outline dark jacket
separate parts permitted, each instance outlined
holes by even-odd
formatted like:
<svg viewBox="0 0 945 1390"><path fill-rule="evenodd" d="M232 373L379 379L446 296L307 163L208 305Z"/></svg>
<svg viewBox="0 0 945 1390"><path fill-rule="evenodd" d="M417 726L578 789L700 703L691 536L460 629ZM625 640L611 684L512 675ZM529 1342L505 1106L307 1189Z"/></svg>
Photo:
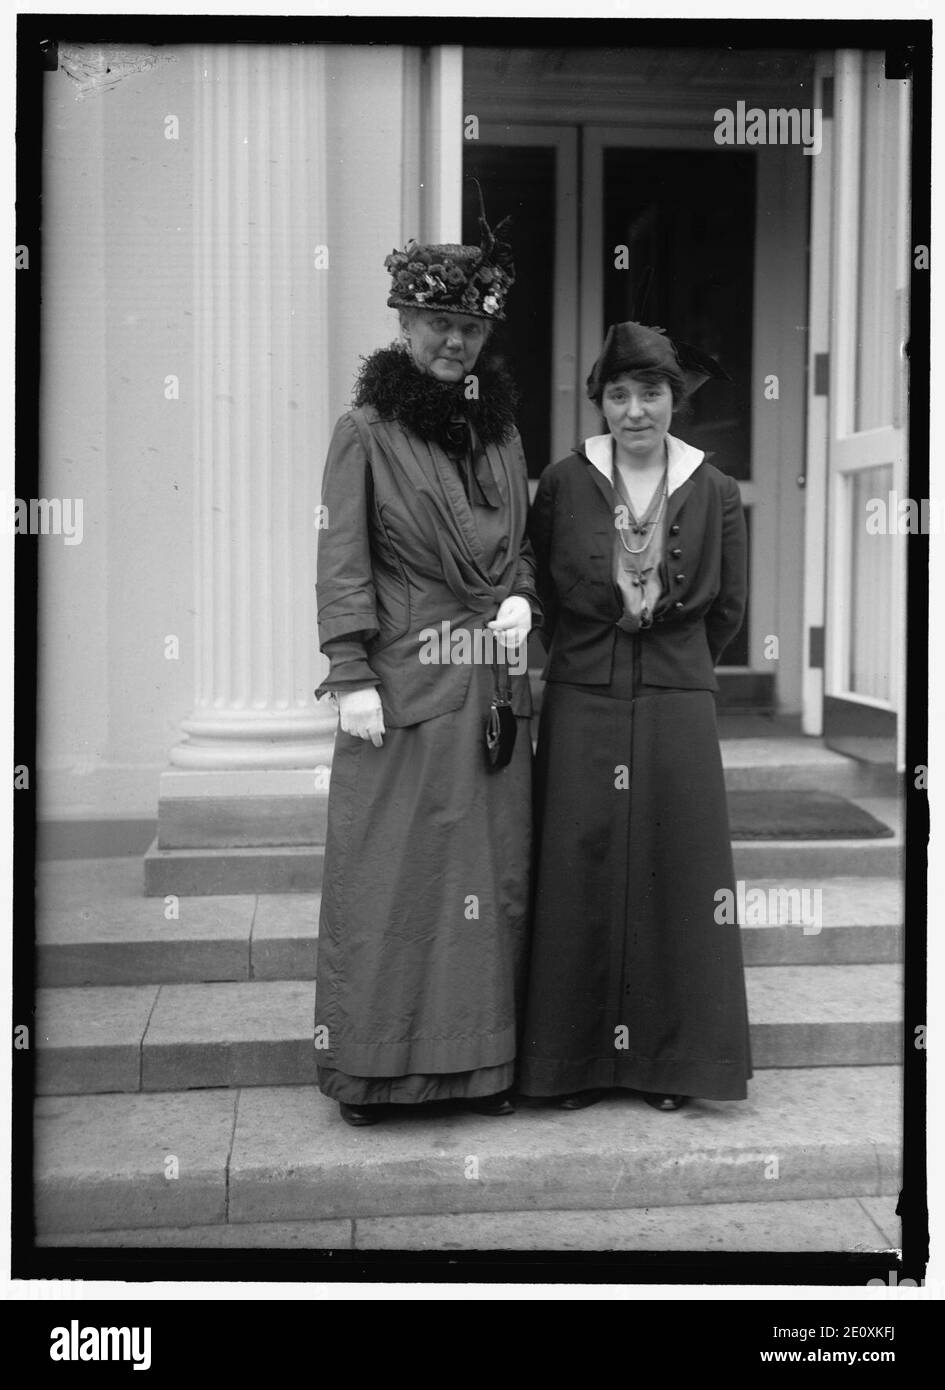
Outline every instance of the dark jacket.
<svg viewBox="0 0 945 1390"><path fill-rule="evenodd" d="M737 483L704 460L702 453L669 436L670 465L661 597L654 609L654 625L640 633L641 680L651 685L718 690L713 667L742 624L747 597L746 531ZM544 610L543 636L550 654L543 674L547 680L589 685L607 684L611 679L616 627L624 609L612 572L615 530L614 495L609 481L591 459L609 458L610 436L598 436L543 471L527 527L537 560L539 594Z"/></svg>
<svg viewBox="0 0 945 1390"><path fill-rule="evenodd" d="M420 660L421 632L447 621L452 628L480 629L495 616L501 602L512 593L526 597L538 615L533 555L524 535L527 510L527 472L518 432L505 444L484 447L502 502L480 522L490 528L485 542L476 526L454 463L439 445L422 439L396 421L382 418L373 406L361 406L342 416L334 429L323 478L322 503L327 508L326 523L318 536L317 593L319 643L324 651L340 638L361 655L361 678L375 676L389 728L415 724L461 707L465 699L473 666L459 663L425 664ZM512 677L513 710L522 716L532 712L528 682L525 674ZM348 669L357 673L358 662L347 660ZM333 687L326 681L317 694Z"/></svg>

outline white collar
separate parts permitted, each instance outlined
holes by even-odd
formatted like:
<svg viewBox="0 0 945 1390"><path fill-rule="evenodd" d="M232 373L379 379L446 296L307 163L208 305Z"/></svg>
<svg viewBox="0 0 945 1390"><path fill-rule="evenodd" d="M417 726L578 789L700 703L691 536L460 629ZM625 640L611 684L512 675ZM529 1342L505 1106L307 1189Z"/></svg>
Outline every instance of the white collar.
<svg viewBox="0 0 945 1390"><path fill-rule="evenodd" d="M692 474L705 458L704 452L667 433L667 496L672 495ZM610 433L591 437L584 441L584 451L590 463L610 481L612 477L613 453L613 437Z"/></svg>

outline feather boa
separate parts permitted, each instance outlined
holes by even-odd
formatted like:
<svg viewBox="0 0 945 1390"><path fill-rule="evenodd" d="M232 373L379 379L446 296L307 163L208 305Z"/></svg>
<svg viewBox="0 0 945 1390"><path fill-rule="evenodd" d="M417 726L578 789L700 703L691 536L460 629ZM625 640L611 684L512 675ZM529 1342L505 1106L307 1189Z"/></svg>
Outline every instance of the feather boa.
<svg viewBox="0 0 945 1390"><path fill-rule="evenodd" d="M475 429L483 445L506 443L515 428L516 390L507 371L483 352L473 371L478 381L479 399L465 399L465 382L447 383L419 371L405 348L397 343L363 358L353 397L353 406L373 405L383 419L394 419L421 438L445 447L450 443L450 421L463 414Z"/></svg>

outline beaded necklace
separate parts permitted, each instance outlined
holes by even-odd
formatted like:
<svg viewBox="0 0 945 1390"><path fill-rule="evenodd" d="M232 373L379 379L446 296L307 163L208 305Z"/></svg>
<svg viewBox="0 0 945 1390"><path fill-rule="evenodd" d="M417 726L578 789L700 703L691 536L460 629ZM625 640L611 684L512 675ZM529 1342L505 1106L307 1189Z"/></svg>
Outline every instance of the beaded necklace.
<svg viewBox="0 0 945 1390"><path fill-rule="evenodd" d="M616 460L612 464L612 486L617 494L623 496L632 522L635 534L646 534L643 543L637 548L630 547L623 535L623 528L618 527L618 535L622 546L626 553L632 555L640 554L648 547L651 537L648 533L654 528L661 518L667 498L667 479L668 471L665 467L659 487L659 504L655 515L649 520L639 520L635 514L626 488L619 487ZM652 498L647 510L648 512L653 506Z"/></svg>

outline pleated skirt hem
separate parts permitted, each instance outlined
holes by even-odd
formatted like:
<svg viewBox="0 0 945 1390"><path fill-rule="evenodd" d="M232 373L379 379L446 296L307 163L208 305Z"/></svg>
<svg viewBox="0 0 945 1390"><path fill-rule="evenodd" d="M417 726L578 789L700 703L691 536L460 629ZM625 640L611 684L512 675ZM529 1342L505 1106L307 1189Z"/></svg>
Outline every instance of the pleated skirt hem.
<svg viewBox="0 0 945 1390"><path fill-rule="evenodd" d="M461 1073L427 1074L416 1073L393 1077L358 1077L332 1068L318 1067L317 1072L318 1085L324 1095L339 1102L356 1105L377 1104L420 1104L443 1100L481 1098L509 1089L514 1081L514 1063L510 1062L499 1066L485 1067Z"/></svg>

